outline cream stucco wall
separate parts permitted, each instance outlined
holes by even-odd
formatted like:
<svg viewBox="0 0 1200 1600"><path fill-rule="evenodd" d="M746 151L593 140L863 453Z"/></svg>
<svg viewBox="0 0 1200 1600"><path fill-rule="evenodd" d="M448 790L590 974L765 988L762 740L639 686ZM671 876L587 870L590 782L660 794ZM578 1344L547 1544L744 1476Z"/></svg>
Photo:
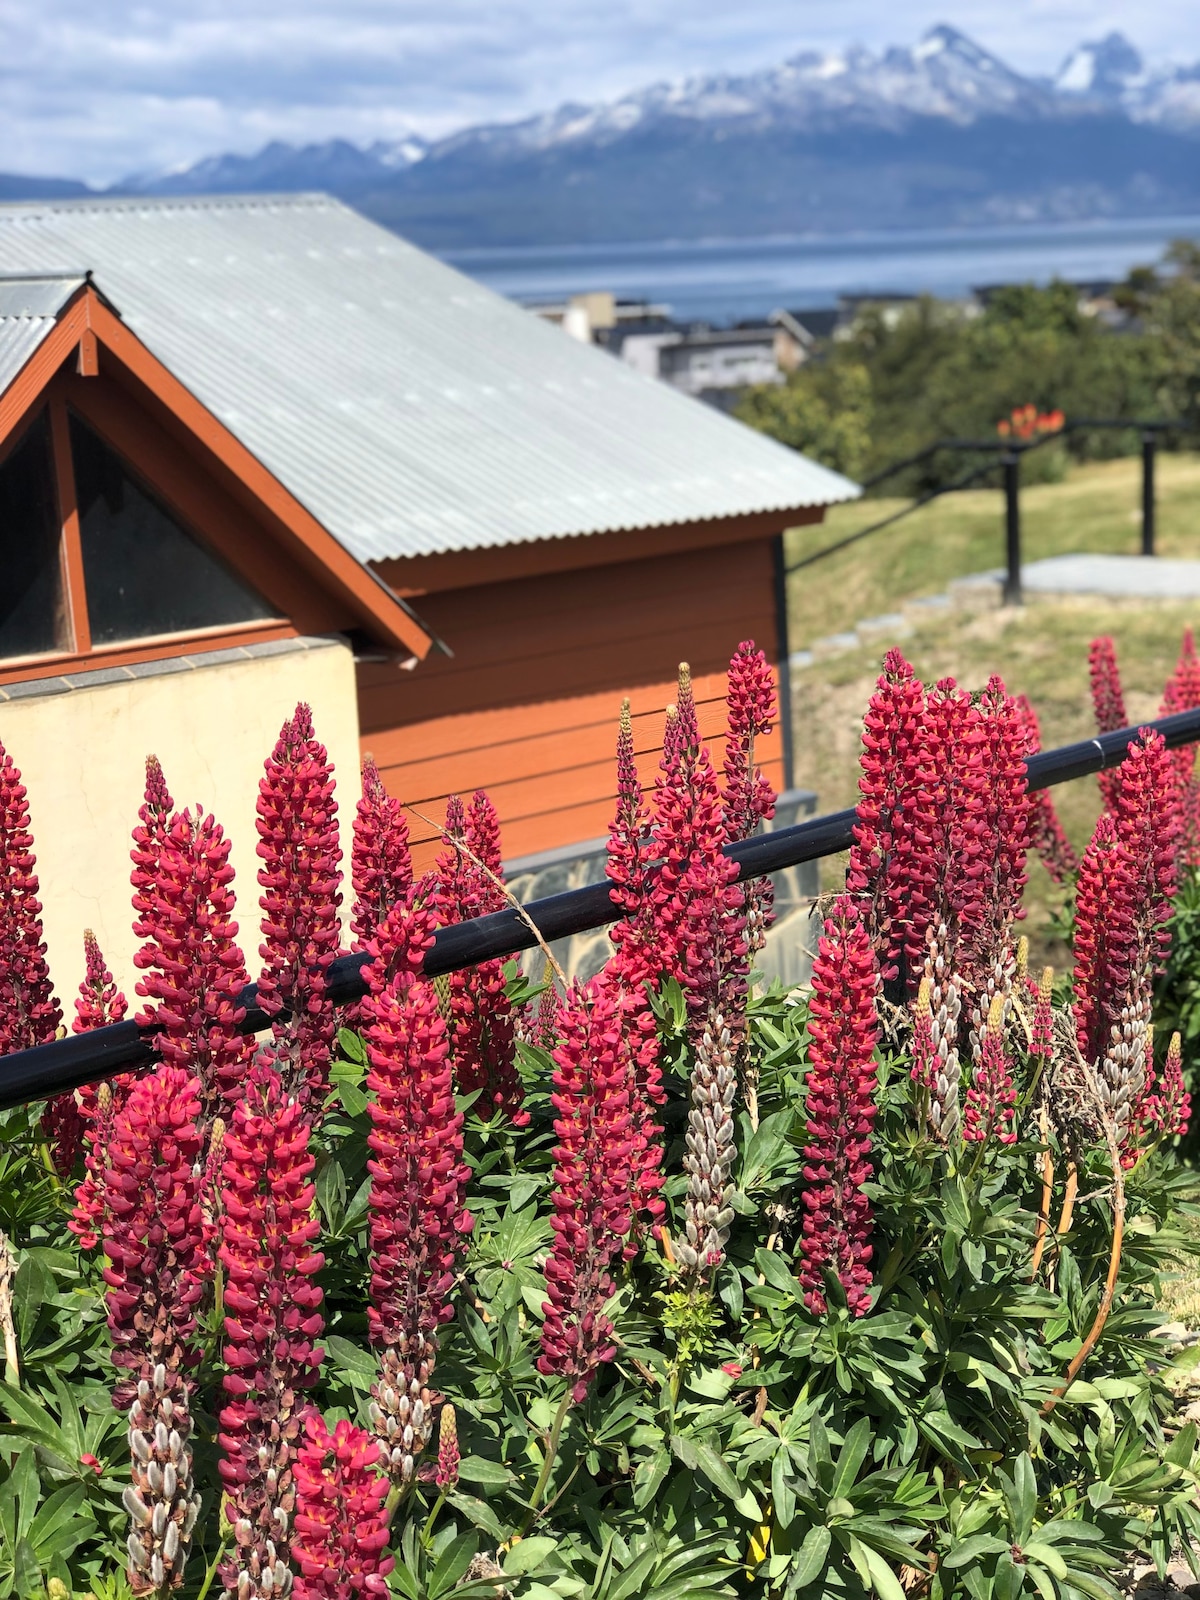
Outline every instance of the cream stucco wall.
<svg viewBox="0 0 1200 1600"><path fill-rule="evenodd" d="M9 699L0 699L0 740L20 769L27 785L51 972L68 1021L74 1015L73 999L83 971L82 932L92 927L119 982L132 1002L136 978L130 902L130 835L142 797L145 755L158 755L176 806L199 804L214 812L231 837L241 943L252 977L258 964L255 802L262 765L298 700L311 704L316 732L335 763L343 842L348 850L351 820L360 790L357 702L352 651L343 641L309 638L82 676L45 685L9 687Z"/></svg>

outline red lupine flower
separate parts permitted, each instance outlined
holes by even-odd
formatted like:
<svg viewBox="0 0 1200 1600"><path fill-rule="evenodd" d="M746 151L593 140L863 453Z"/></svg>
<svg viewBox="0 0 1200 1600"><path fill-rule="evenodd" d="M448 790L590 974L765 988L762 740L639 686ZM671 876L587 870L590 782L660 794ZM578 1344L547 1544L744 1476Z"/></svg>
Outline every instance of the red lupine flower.
<svg viewBox="0 0 1200 1600"><path fill-rule="evenodd" d="M486 872L479 873L480 914L504 909L507 900L502 888L492 878L503 880L501 833L498 815L492 802L484 791L475 791L466 813L464 834L466 844Z"/></svg>
<svg viewBox="0 0 1200 1600"><path fill-rule="evenodd" d="M367 756L362 763L362 796L359 800L353 825L352 878L355 898L351 927L356 939L355 950L365 950L383 923L391 906L406 895L413 882L413 870L409 842L409 831L402 803L387 793L373 757Z"/></svg>
<svg viewBox="0 0 1200 1600"><path fill-rule="evenodd" d="M97 1247L103 1227L107 1149L111 1136L114 1108L122 1103L134 1081L132 1075L119 1075L109 1083L83 1085L74 1095L83 1124L85 1175L75 1192L75 1206L67 1227L78 1237L81 1248L89 1250ZM71 1029L78 1034L123 1020L128 1006L124 994L117 989L92 930L84 931L85 973L75 1005L76 1015Z"/></svg>
<svg viewBox="0 0 1200 1600"><path fill-rule="evenodd" d="M1144 881L1109 812L1103 812L1081 865L1076 903L1074 997L1073 1006L1078 1046L1085 1059L1095 1067L1104 1104L1123 1139L1143 1095L1150 1012L1150 990L1154 940L1147 937L1147 910L1143 898Z"/></svg>
<svg viewBox="0 0 1200 1600"><path fill-rule="evenodd" d="M393 907L373 948L375 959L365 970L369 988L364 1010L372 1130L369 1136L371 1287L367 1318L371 1341L380 1352L381 1374L373 1390L372 1424L385 1449L385 1466L398 1481L409 1482L431 1430L433 1397L429 1387L437 1351L437 1327L453 1316L451 1293L472 1220L463 1203L468 1170L462 1159L462 1113L456 1112L445 1022L433 984L419 976L426 951L432 946L436 918L413 891Z"/></svg>
<svg viewBox="0 0 1200 1600"><path fill-rule="evenodd" d="M1143 727L1116 775L1117 780L1111 806L1118 836L1129 852L1140 877L1139 895L1141 936L1153 945L1156 964L1164 962L1169 950L1170 902L1176 888L1182 824L1172 756L1159 733Z"/></svg>
<svg viewBox="0 0 1200 1600"><path fill-rule="evenodd" d="M1060 885L1072 878L1079 868L1078 857L1063 829L1049 791L1042 789L1030 793L1030 846L1039 856L1053 882ZM1016 696L1015 704L1024 724L1026 735L1026 754L1032 754L1041 749L1041 734L1037 715L1026 696Z"/></svg>
<svg viewBox="0 0 1200 1600"><path fill-rule="evenodd" d="M234 919L233 870L228 861L230 843L215 818L198 810L173 813L160 838L134 851L150 859L136 894L145 908L133 930L145 941L133 962L145 975L136 992L152 1001L138 1021L156 1028L155 1044L165 1063L196 1073L200 1087L202 1116L211 1117L221 1101L236 1097L253 1047L240 1030L246 1013L237 996L248 981Z"/></svg>
<svg viewBox="0 0 1200 1600"><path fill-rule="evenodd" d="M1037 993L1030 1035L1029 1054L1045 1062L1050 1060L1053 1050L1053 1021L1052 996L1054 968L1047 966L1043 970Z"/></svg>
<svg viewBox="0 0 1200 1600"><path fill-rule="evenodd" d="M724 764L723 812L726 836L730 841L748 838L767 820L774 817L776 794L755 760L755 740L771 732L776 712L774 679L764 652L756 648L753 641L742 641L729 664L727 694L727 734ZM763 947L772 918L773 890L769 877L749 881L744 888L747 923L747 940L752 955Z"/></svg>
<svg viewBox="0 0 1200 1600"><path fill-rule="evenodd" d="M151 755L146 758L144 798L133 833L133 848L130 855L134 865L131 879L135 924L151 921L159 914L157 898L159 861L174 807L158 757Z"/></svg>
<svg viewBox="0 0 1200 1600"><path fill-rule="evenodd" d="M690 676L686 664L680 667L678 711L668 724L654 807L654 850L660 861L649 886L648 905L656 926L656 946L680 979L688 1005L688 1032L693 1051L691 1103L684 1167L688 1177L685 1230L675 1245L678 1261L688 1273L709 1273L720 1264L732 1217L730 1175L735 1152L731 1109L738 1084L737 1062L744 1040L749 957L745 892L737 881L737 866L722 853L727 836L720 794L708 752L699 741Z"/></svg>
<svg viewBox="0 0 1200 1600"><path fill-rule="evenodd" d="M435 1482L438 1488L443 1491L453 1487L458 1481L460 1461L455 1410L451 1404L445 1403L442 1408L439 1420L439 1445L435 1476Z"/></svg>
<svg viewBox="0 0 1200 1600"><path fill-rule="evenodd" d="M318 1378L321 1351L313 1347L323 1330L321 1290L314 1280L325 1260L316 1248L321 1223L314 1213L313 1157L308 1153L310 1122L296 1098L285 1095L279 1072L269 1058L260 1058L248 1074L223 1142L220 1261L225 1269L224 1319L227 1403L220 1413L221 1474L236 1551L222 1566L222 1579L229 1593L255 1595L280 1591L290 1570L288 1552L295 1497L294 1470L304 1412L303 1395Z"/></svg>
<svg viewBox="0 0 1200 1600"><path fill-rule="evenodd" d="M79 1458L80 1465L90 1468L97 1476L102 1476L104 1469L102 1464L98 1458L93 1454L89 1453L84 1453Z"/></svg>
<svg viewBox="0 0 1200 1600"><path fill-rule="evenodd" d="M959 966L971 995L971 1043L978 1055L992 998L998 994L1008 997L1017 963L1012 941L1014 925L1024 915L1021 899L1025 884L1031 808L1025 769L1027 735L1022 715L999 677L993 676L977 701L984 741L984 768L988 779L976 804L982 831L978 862L981 891L979 922L968 934Z"/></svg>
<svg viewBox="0 0 1200 1600"><path fill-rule="evenodd" d="M664 971L677 972L687 994L692 1021L699 1026L720 967L721 924L730 921L729 942L736 943L744 931L744 893L737 884L737 867L720 853L727 839L716 777L707 750L700 744L689 670L685 662L679 669L678 703L673 716L669 713L653 808L653 849L659 864L651 882L648 899L656 929L657 955Z"/></svg>
<svg viewBox="0 0 1200 1600"><path fill-rule="evenodd" d="M598 1366L613 1357L612 1325L602 1310L613 1290L611 1270L632 1228L630 1087L633 1075L616 986L602 974L583 987L577 985L569 995L561 1019L561 1041L556 1051L551 1101L556 1113L553 1190L553 1245L545 1267L548 1294L537 1366L543 1374L566 1376L574 1401L582 1400Z"/></svg>
<svg viewBox="0 0 1200 1600"><path fill-rule="evenodd" d="M381 1448L371 1436L345 1420L339 1421L331 1435L320 1415L310 1411L305 1422L306 1437L295 1464L296 1505L291 1553L296 1572L292 1593L296 1600L355 1600L368 1596L386 1597L389 1593L386 1577L396 1563L383 1553L388 1541L388 1519L384 1507L389 1481L376 1470Z"/></svg>
<svg viewBox="0 0 1200 1600"><path fill-rule="evenodd" d="M900 947L906 960L910 990L917 987L933 935L945 927L943 954L951 972L958 974L975 960L979 937L987 916L987 879L995 846L987 825L992 749L982 712L952 679L943 680L928 694L917 736L915 760L905 763L905 786L893 818L887 885L888 917L893 933L892 948Z"/></svg>
<svg viewBox="0 0 1200 1600"><path fill-rule="evenodd" d="M259 1005L272 1018L276 1052L285 1088L306 1104L320 1105L328 1087L330 1051L337 1026L335 1010L326 993L326 971L339 952L340 848L332 771L325 747L315 738L309 706L301 703L284 726L260 780L257 813L260 899L263 941L259 953L264 963L258 986Z"/></svg>
<svg viewBox="0 0 1200 1600"><path fill-rule="evenodd" d="M987 1021L983 1031L975 1072L967 1092L963 1121L963 1137L966 1142L984 1143L994 1134L1002 1144L1016 1143L1015 1117L1016 1093L1006 1055L1004 1037L1005 997L998 993L993 997Z"/></svg>
<svg viewBox="0 0 1200 1600"><path fill-rule="evenodd" d="M26 789L12 758L0 743L0 1055L30 1048L54 1039L61 1021L61 1010L55 998L48 971L42 923Z"/></svg>
<svg viewBox="0 0 1200 1600"><path fill-rule="evenodd" d="M809 1309L819 1316L826 1311L823 1271L833 1269L844 1288L850 1310L864 1316L870 1304L872 1208L861 1186L871 1178L871 1138L875 1115L876 1069L873 1056L879 1033L874 1005L880 976L871 942L851 896L838 898L825 924L813 969L809 1019L810 1046L806 1088L807 1144L803 1153L802 1224L799 1277Z"/></svg>
<svg viewBox="0 0 1200 1600"><path fill-rule="evenodd" d="M652 1108L665 1102L657 1022L650 999L661 981L657 926L650 894L652 871L648 813L644 805L635 760L629 700L622 705L617 755L617 805L609 839L607 874L613 885L610 896L627 915L611 932L616 951L605 970L622 1017L622 1029L631 1053L630 1102L634 1220L624 1251L631 1260L638 1247L642 1218L654 1225L663 1215L662 1130Z"/></svg>
<svg viewBox="0 0 1200 1600"><path fill-rule="evenodd" d="M902 927L893 927L891 903L886 888L895 841L895 830L915 781L919 731L924 709L924 689L901 652L894 648L887 653L882 674L865 714L857 815L847 869L846 890L857 898L885 978L895 978L903 942Z"/></svg>
<svg viewBox="0 0 1200 1600"><path fill-rule="evenodd" d="M1097 731L1103 734L1128 726L1128 721L1113 639L1107 635L1092 641L1089 650L1089 678ZM1107 769L1096 774L1105 806L1110 808L1115 794L1116 781L1113 770Z"/></svg>
<svg viewBox="0 0 1200 1600"><path fill-rule="evenodd" d="M1183 826L1181 861L1190 867L1200 865L1200 782L1196 774L1196 744L1176 748L1173 754ZM1200 707L1200 660L1197 656L1191 627L1184 630L1180 655L1171 677L1166 684L1158 715L1165 716Z"/></svg>
<svg viewBox="0 0 1200 1600"><path fill-rule="evenodd" d="M648 996L658 990L664 963L658 948L658 928L650 895L653 851L648 810L644 804L635 758L629 700L622 703L617 752L617 805L609 836L606 873L611 885L610 898L624 913L624 918L613 926L610 936L618 952L608 968L620 984L626 1028L632 1033L638 1066L640 1098L643 1103L663 1104L665 1098L659 1061L660 1051L656 1019Z"/></svg>
<svg viewBox="0 0 1200 1600"><path fill-rule="evenodd" d="M480 1091L479 1109L484 1116L504 1111L516 1126L526 1126L530 1115L520 1109L524 1089L516 1068L516 1018L507 994L502 960L496 959L453 972L447 978L450 1051L457 1087L463 1095ZM502 870L498 819L488 796L477 791L467 812L457 794L448 798L446 816L447 849L438 857L435 869L437 913L442 925L451 925L499 910L507 903L503 888L494 883L477 862L501 879Z"/></svg>
<svg viewBox="0 0 1200 1600"><path fill-rule="evenodd" d="M190 1436L190 1372L200 1359L195 1322L205 1278L198 1172L202 1140L196 1122L200 1109L197 1079L180 1067L166 1065L136 1084L114 1119L106 1179L104 1250L110 1261L104 1274L113 1363L127 1374L113 1390L114 1405L129 1412L132 1482L123 1499L134 1525L128 1539L130 1585L137 1596L179 1586L200 1501L192 1492Z"/></svg>
<svg viewBox="0 0 1200 1600"><path fill-rule="evenodd" d="M1138 953L1135 924L1137 880L1136 866L1117 834L1112 816L1106 812L1101 814L1080 868L1075 913L1073 1007L1078 1045L1086 1061L1097 1062L1106 1049L1116 1007L1128 987Z"/></svg>

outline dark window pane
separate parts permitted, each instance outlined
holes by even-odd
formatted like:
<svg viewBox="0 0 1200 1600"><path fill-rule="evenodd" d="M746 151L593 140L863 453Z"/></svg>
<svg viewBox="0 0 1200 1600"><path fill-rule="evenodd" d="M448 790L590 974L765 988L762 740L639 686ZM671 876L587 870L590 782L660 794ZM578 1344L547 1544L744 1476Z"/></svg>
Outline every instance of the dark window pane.
<svg viewBox="0 0 1200 1600"><path fill-rule="evenodd" d="M208 549L187 532L133 478L120 458L76 416L71 416L71 435L89 616L93 642L99 644L245 622L276 615L270 606Z"/></svg>
<svg viewBox="0 0 1200 1600"><path fill-rule="evenodd" d="M69 644L60 552L60 527L55 496L48 420L44 412L32 425L16 448L0 463L0 659L69 649Z"/></svg>

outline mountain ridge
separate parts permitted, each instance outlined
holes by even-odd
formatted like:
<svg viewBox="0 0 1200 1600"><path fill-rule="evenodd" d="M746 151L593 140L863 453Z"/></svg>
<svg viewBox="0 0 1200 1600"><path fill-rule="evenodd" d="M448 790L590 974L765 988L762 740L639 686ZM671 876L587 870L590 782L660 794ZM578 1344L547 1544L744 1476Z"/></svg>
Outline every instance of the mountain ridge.
<svg viewBox="0 0 1200 1600"><path fill-rule="evenodd" d="M173 172L135 173L105 192L161 195L326 189L428 248L578 242L859 228L1136 215L1200 207L1200 67L1150 68L1125 36L1115 33L1077 46L1052 78L1023 76L955 27L939 23L911 47L797 53L776 67L651 84L606 103L564 105L519 121L476 125L431 142L415 134L362 147L341 139L298 147L275 141L253 155L217 155Z"/></svg>

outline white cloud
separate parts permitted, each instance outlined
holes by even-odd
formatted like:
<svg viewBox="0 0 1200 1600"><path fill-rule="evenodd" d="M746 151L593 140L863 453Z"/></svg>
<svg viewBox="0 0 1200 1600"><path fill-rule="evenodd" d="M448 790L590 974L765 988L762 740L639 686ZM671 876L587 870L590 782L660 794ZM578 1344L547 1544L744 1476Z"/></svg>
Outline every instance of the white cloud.
<svg viewBox="0 0 1200 1600"><path fill-rule="evenodd" d="M949 19L1022 70L1049 72L1081 38L1125 28L1151 60L1200 57L1194 0L1152 0L1137 9L1113 4L1101 11L1083 0L967 0L953 11L941 0L919 0L902 11L879 0L616 0L183 0L153 6L133 0L0 0L0 170L77 175L102 183L134 170L186 162L220 150L254 151L272 137L302 143L339 136L364 143L414 128L433 136L471 122L518 117L568 100L599 100L659 78L771 64L802 48L908 43L932 23Z"/></svg>

